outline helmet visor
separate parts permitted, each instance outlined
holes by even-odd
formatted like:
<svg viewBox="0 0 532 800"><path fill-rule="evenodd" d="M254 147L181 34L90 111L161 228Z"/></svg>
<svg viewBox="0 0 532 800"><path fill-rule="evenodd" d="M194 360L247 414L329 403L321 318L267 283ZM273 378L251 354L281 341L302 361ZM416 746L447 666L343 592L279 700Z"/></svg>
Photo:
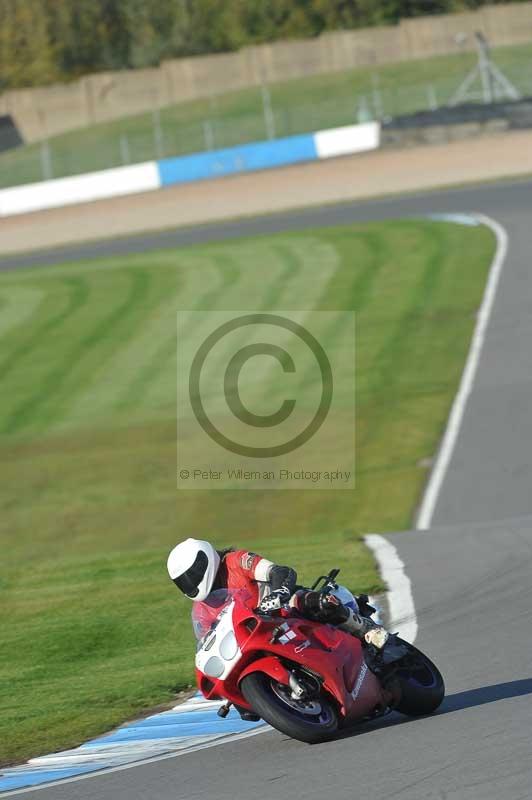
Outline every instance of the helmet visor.
<svg viewBox="0 0 532 800"><path fill-rule="evenodd" d="M173 580L177 587L186 595L191 598L197 597L199 586L205 575L208 565L208 558L206 552L199 551L192 565L182 574Z"/></svg>

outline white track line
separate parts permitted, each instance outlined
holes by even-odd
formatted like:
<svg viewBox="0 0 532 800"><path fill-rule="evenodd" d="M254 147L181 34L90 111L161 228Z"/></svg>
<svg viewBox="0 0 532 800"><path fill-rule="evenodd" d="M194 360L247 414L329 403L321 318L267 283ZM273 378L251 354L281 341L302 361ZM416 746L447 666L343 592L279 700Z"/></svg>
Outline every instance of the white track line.
<svg viewBox="0 0 532 800"><path fill-rule="evenodd" d="M457 439L467 402L472 389L503 266L508 252L508 233L498 222L484 215L477 213L472 216L481 224L490 228L496 236L497 246L476 325L459 389L454 401L440 449L426 489L417 519L416 528L426 531L430 526L438 497ZM405 571L405 566L394 546L381 535L373 534L365 536L366 545L372 550L377 561L380 573L388 587L386 593L390 618L389 626L392 630L397 627L402 637L413 643L417 635L418 627L411 582Z"/></svg>
<svg viewBox="0 0 532 800"><path fill-rule="evenodd" d="M418 627L412 592L412 584L405 571L405 566L396 549L386 538L377 534L370 534L365 537L365 542L372 551L376 559L380 573L387 586L386 594L390 619L388 625L389 629L394 630L398 629L402 638L413 644L417 635Z"/></svg>
<svg viewBox="0 0 532 800"><path fill-rule="evenodd" d="M471 345L458 392L455 398L441 445L423 499L417 518L416 527L420 530L427 530L430 526L439 494L456 442L462 421L466 405L472 389L486 333L487 326L490 318L502 269L508 252L508 233L497 221L478 213L473 215L479 223L490 228L496 236L497 242L496 254L492 263L488 280Z"/></svg>
<svg viewBox="0 0 532 800"><path fill-rule="evenodd" d="M182 751L164 754L117 766L104 768L82 775L52 781L34 786L30 786L18 789L5 791L0 793L1 798L42 790L95 777L99 777L156 762L182 756L205 749L231 743L236 741L267 732L273 729L268 725L237 734L228 734L227 737L218 739L211 742L206 742Z"/></svg>

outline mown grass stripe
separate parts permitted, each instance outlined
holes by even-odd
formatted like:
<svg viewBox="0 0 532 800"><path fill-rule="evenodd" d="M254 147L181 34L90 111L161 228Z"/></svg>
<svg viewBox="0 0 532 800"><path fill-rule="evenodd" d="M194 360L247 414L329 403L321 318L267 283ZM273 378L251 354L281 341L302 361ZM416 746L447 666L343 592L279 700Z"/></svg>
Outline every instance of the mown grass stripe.
<svg viewBox="0 0 532 800"><path fill-rule="evenodd" d="M66 380L72 370L72 364L76 370L89 351L108 338L126 315L136 311L137 304L146 294L150 279L148 270L135 269L126 273L130 283L130 289L126 298L116 309L77 342L73 348L65 353L62 362L56 367L49 371L43 382L35 393L13 411L8 419L6 427L9 432L14 433L25 427L37 411L41 422L49 423L58 417L57 406L57 399ZM45 405L49 412L44 414L42 410Z"/></svg>
<svg viewBox="0 0 532 800"><path fill-rule="evenodd" d="M382 263L382 255L383 251L382 238L375 232L363 232L359 238L367 245L367 265L361 265L354 263L350 272L346 271L345 282L342 287L342 293L346 310L352 305L356 315L366 305L372 289L378 278ZM337 336L343 329L346 323L346 319L342 314L327 327L326 336L328 341L334 342ZM320 306L327 306L331 295L335 295L335 283L338 275L333 274L326 289L323 294ZM301 388L309 388L314 377L310 372L302 377Z"/></svg>
<svg viewBox="0 0 532 800"><path fill-rule="evenodd" d="M4 337L7 333L27 322L37 311L45 295L44 291L34 288L35 289L16 286L6 289L4 296L0 296L0 338Z"/></svg>
<svg viewBox="0 0 532 800"><path fill-rule="evenodd" d="M47 319L37 326L35 330L29 329L30 334L27 340L15 347L0 365L0 380L4 381L14 368L22 366L24 359L28 356L32 355L34 350L45 343L47 334L64 324L68 318L84 306L87 301L89 293L87 282L80 278L64 278L60 283L64 285L70 290L63 310Z"/></svg>
<svg viewBox="0 0 532 800"><path fill-rule="evenodd" d="M131 382L114 407L118 411L125 411L143 402L147 393L151 390L161 375L172 375L175 379L177 348L177 316L181 303L176 295L174 319L171 332L158 346L149 362L139 366L137 376ZM224 299L227 293L239 282L240 272L230 257L219 254L213 257L212 262L217 269L217 273L220 279L220 283L213 286L206 287L203 293L199 291L191 306L191 310L199 310L205 308L210 310ZM181 337L185 338L186 332L181 331ZM189 265L189 273L195 267ZM199 283L194 284L199 290Z"/></svg>
<svg viewBox="0 0 532 800"><path fill-rule="evenodd" d="M261 258L257 260L256 266L260 270L261 280L251 294L250 303L242 311L289 312L299 311L300 320L304 324L305 315L319 304L325 286L338 267L339 260L334 248L309 235L302 237L284 237L284 243L275 241L261 252ZM254 398L260 403L271 391L276 382L273 376L278 368L274 360L265 371L255 378L250 370L247 382L244 373L240 376L239 385L249 399ZM229 336L227 344L217 347L217 360L226 364L239 346L246 344L254 336L252 328L243 328L240 332ZM210 381L208 366L203 377L203 393L208 399L210 411L226 412L226 403L216 378ZM285 341L289 350L292 334L277 330L272 333L278 345Z"/></svg>
<svg viewBox="0 0 532 800"><path fill-rule="evenodd" d="M423 229L423 237L428 249L419 277L412 289L407 306L391 327L383 344L377 354L369 383L369 396L382 396L382 387L386 386L387 403L375 403L372 415L372 424L367 429L360 441L360 447L367 447L370 442L379 436L379 429L388 416L388 403L395 398L397 383L405 374L404 363L410 356L411 343L410 331L413 335L430 307L430 300L437 290L445 259L444 237L441 229Z"/></svg>

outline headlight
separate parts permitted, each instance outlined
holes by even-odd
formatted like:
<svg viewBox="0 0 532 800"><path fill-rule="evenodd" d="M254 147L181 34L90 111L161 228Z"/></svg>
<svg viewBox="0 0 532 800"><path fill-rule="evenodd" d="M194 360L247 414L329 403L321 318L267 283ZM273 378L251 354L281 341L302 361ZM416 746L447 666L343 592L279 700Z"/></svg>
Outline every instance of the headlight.
<svg viewBox="0 0 532 800"><path fill-rule="evenodd" d="M221 657L227 661L231 661L236 655L238 651L238 647L235 635L233 631L231 631L226 634L221 643L219 647L219 650Z"/></svg>
<svg viewBox="0 0 532 800"><path fill-rule="evenodd" d="M225 665L223 661L217 656L211 656L207 662L202 670L205 674L211 677L217 678L221 676L225 669Z"/></svg>

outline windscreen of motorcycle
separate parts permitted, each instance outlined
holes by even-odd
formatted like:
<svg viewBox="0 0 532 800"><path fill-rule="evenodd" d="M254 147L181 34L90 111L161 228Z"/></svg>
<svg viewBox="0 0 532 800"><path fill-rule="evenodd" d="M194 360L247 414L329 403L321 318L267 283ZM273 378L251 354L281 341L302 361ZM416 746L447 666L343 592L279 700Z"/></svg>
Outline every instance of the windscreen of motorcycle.
<svg viewBox="0 0 532 800"><path fill-rule="evenodd" d="M338 585L332 592L340 601L343 605L347 607L352 609L355 613L359 612L358 604L353 594L344 585Z"/></svg>
<svg viewBox="0 0 532 800"><path fill-rule="evenodd" d="M199 643L213 626L221 612L233 599L233 593L227 589L220 589L210 593L204 601L193 603L191 616L193 629L196 639Z"/></svg>
<svg viewBox="0 0 532 800"><path fill-rule="evenodd" d="M251 595L245 590L224 590L213 591L203 602L194 603L192 614L193 627L198 643L196 657L196 668L209 677L224 680L242 656L235 634L233 623L233 611L236 604L241 603L246 604Z"/></svg>

